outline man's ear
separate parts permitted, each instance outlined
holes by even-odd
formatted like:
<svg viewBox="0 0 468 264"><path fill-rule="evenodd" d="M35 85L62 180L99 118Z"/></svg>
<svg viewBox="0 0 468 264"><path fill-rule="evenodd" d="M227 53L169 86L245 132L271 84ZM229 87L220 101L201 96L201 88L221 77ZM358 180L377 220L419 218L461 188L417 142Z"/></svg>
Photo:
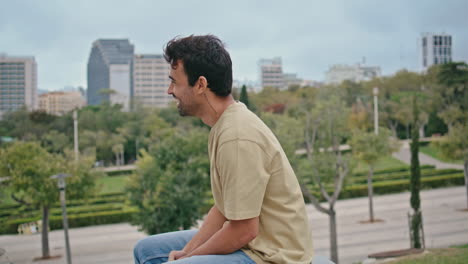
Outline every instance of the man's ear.
<svg viewBox="0 0 468 264"><path fill-rule="evenodd" d="M200 76L197 81L195 85L195 93L198 94L202 94L207 91L208 87L208 83L206 78L204 76Z"/></svg>

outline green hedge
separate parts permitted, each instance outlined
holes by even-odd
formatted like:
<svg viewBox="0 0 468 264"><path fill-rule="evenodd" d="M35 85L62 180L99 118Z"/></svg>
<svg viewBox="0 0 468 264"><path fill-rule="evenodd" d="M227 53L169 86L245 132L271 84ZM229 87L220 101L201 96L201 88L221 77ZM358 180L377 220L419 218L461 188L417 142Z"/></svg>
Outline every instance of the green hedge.
<svg viewBox="0 0 468 264"><path fill-rule="evenodd" d="M68 218L69 227L81 227L86 226L108 224L126 222L130 222L136 210L132 208L117 211L97 212L74 215L70 215ZM32 218L25 218L12 220L4 222L0 222L0 234L13 234L17 233L18 226L21 224L30 222L40 220L40 217L34 217ZM51 230L60 229L62 228L62 216L51 216L49 223Z"/></svg>
<svg viewBox="0 0 468 264"><path fill-rule="evenodd" d="M421 178L421 186L423 189L438 188L442 187L451 186L464 185L464 176L462 172L458 172L460 173L455 173L446 175L436 176ZM409 190L409 179L401 179L395 180L384 181L373 183L373 189L375 194L384 194L404 192ZM350 198L363 197L367 196L367 184L358 184L354 185L350 185L344 187L340 194L339 199L345 199ZM325 201L324 197L321 197L318 187L308 185L309 190L317 197L320 197L320 200ZM330 194L334 191L331 187L327 189Z"/></svg>
<svg viewBox="0 0 468 264"><path fill-rule="evenodd" d="M6 221L0 221L0 234L14 234L18 233L18 226L21 224L35 221L39 220L40 217L30 217L32 218L27 218L17 219Z"/></svg>
<svg viewBox="0 0 468 264"><path fill-rule="evenodd" d="M374 175L385 174L397 173L399 172L410 171L410 167L409 165L405 165L405 166L390 168L388 169L378 170L374 172ZM428 169L435 169L435 166L433 165L421 165L421 170ZM353 174L353 176L367 176L368 172L366 171L362 172Z"/></svg>
<svg viewBox="0 0 468 264"><path fill-rule="evenodd" d="M464 177L463 173L455 173L453 174L421 178L421 188L425 189L445 187L447 186L464 185ZM410 179L401 179L399 180L391 180L387 181L377 182L373 184L373 190L375 194L385 194L403 192L409 190ZM340 199L360 197L367 196L367 184L363 184L359 185L352 185L344 188L340 195Z"/></svg>
<svg viewBox="0 0 468 264"><path fill-rule="evenodd" d="M107 176L117 176L126 175L130 175L136 170L120 170L120 171L104 172Z"/></svg>
<svg viewBox="0 0 468 264"><path fill-rule="evenodd" d="M123 203L111 203L109 204L101 204L89 206L83 206L68 208L67 206L67 214L73 215L78 214L97 212L113 211L120 210L121 210L124 205ZM56 215L57 216L61 216L62 214L62 209L60 208L54 208L50 210L50 215L52 216Z"/></svg>
<svg viewBox="0 0 468 264"><path fill-rule="evenodd" d="M0 205L0 211L12 209L16 209L20 207L22 205L16 204L9 204L5 205Z"/></svg>
<svg viewBox="0 0 468 264"><path fill-rule="evenodd" d="M123 205L126 199L126 194L122 192L118 193L111 193L97 196L93 198L80 200L71 200L67 201L67 211L72 212L84 212L97 211L91 208L102 208L104 212L112 209L120 209L113 206L119 204ZM19 205L7 206L3 207L0 211L0 219L5 218L12 216L24 215L23 216L29 215L29 216L37 214L40 211L36 208L31 206ZM61 215L60 203L55 203L51 209L51 214ZM82 209L84 207L88 208L90 210Z"/></svg>
<svg viewBox="0 0 468 264"><path fill-rule="evenodd" d="M388 174L384 174L374 175L373 180L375 182L387 180L405 179L409 179L410 178L410 174L409 170L404 172L394 173ZM439 176L444 175L452 174L460 172L462 172L462 170L456 169L436 169L426 168L428 169L421 170L421 177ZM351 176L350 180L353 184L366 183L367 185L367 174L366 176L352 177Z"/></svg>
<svg viewBox="0 0 468 264"><path fill-rule="evenodd" d="M68 206L72 207L74 206L91 205L100 204L124 202L126 198L125 194L122 193L122 195L104 196L98 196L95 198L86 199L80 200L75 200L67 201L67 208Z"/></svg>

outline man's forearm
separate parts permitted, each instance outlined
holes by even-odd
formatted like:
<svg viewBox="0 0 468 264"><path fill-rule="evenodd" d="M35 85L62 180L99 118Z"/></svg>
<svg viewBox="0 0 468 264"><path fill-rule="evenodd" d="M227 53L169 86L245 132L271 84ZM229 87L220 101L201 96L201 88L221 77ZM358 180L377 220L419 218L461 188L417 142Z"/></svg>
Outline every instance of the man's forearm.
<svg viewBox="0 0 468 264"><path fill-rule="evenodd" d="M208 240L217 232L222 228L227 219L223 216L215 206L213 206L206 217L202 226L195 236L191 240L183 249L188 254L197 248Z"/></svg>
<svg viewBox="0 0 468 264"><path fill-rule="evenodd" d="M230 221L204 243L188 254L188 257L196 255L229 254L236 251L240 249L246 245L256 237L258 232L258 218L254 218L243 222L244 223Z"/></svg>

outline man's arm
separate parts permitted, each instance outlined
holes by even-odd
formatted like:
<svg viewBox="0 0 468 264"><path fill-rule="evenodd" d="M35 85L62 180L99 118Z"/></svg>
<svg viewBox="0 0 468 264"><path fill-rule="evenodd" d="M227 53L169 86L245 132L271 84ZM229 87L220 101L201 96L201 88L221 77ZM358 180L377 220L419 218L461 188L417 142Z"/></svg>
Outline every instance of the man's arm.
<svg viewBox="0 0 468 264"><path fill-rule="evenodd" d="M223 227L223 225L227 220L215 206L213 206L206 217L202 226L195 236L191 240L184 248L183 251L187 253L187 254L191 252L197 248L204 243Z"/></svg>
<svg viewBox="0 0 468 264"><path fill-rule="evenodd" d="M229 254L238 250L249 243L251 241L258 235L259 217L243 220L231 220L217 232L209 238L206 242L190 252L186 252L188 253L187 257L198 255Z"/></svg>

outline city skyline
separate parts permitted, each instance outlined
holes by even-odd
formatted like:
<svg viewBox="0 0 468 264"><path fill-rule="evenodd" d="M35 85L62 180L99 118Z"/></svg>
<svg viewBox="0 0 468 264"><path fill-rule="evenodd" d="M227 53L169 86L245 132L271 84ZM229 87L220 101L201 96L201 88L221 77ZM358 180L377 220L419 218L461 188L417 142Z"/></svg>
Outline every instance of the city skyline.
<svg viewBox="0 0 468 264"><path fill-rule="evenodd" d="M92 42L101 38L128 38L135 46L135 53L161 54L165 43L176 35L203 34L211 33L220 37L225 43L233 61L234 78L238 80L258 80L258 70L257 61L261 58L282 57L284 72L297 73L299 78L323 81L326 72L332 64L353 64L361 62L364 56L368 65L381 66L383 76L404 68L414 71L418 71L418 40L424 32L451 34L453 38L453 50L452 57L454 61L468 61L468 18L463 14L468 8L468 1L399 1L378 3L371 1L298 1L286 9L280 1L222 3L215 1L177 3L149 1L98 1L63 2L55 1L11 1L4 3L0 13L0 33L2 37L0 52L12 56L34 56L38 65L38 88L44 90L58 90L66 86L86 86L86 67Z"/></svg>

